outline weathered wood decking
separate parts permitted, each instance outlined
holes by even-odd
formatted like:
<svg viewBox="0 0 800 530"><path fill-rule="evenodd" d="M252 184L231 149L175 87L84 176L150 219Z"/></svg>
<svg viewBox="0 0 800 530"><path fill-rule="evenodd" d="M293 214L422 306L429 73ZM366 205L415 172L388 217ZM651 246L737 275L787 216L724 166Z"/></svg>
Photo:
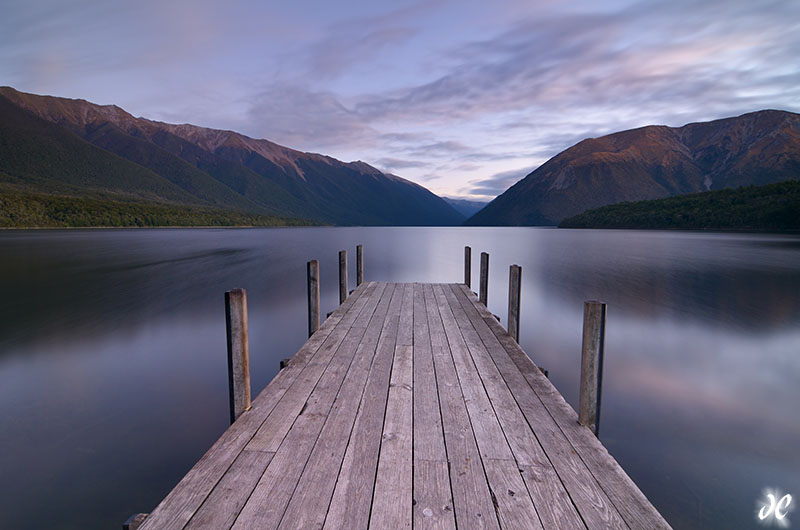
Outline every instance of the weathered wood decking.
<svg viewBox="0 0 800 530"><path fill-rule="evenodd" d="M464 285L363 283L321 326L268 386L150 515L141 529L325 529L476 528L653 529L670 527L587 427L578 424L575 412L494 318Z"/></svg>

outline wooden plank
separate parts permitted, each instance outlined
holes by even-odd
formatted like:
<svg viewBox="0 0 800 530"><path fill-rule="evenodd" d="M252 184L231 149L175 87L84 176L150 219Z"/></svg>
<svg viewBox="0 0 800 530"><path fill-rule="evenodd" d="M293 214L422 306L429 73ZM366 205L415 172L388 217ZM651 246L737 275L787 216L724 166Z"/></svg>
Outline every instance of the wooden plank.
<svg viewBox="0 0 800 530"><path fill-rule="evenodd" d="M463 396L481 456L485 459L500 459L513 460L513 455L499 422L470 355L466 344L444 294L443 286L434 284L433 289L443 323L445 331Z"/></svg>
<svg viewBox="0 0 800 530"><path fill-rule="evenodd" d="M446 295L464 336L488 394L519 467L523 472L523 478L540 519L545 528L586 528L574 507L569 495L527 421L517 401L524 404L537 397L519 373L507 379L500 373L489 352L488 347L501 348L497 341L484 344L475 327L485 325L477 312L462 304L457 289L447 289ZM465 299L467 305L472 303Z"/></svg>
<svg viewBox="0 0 800 530"><path fill-rule="evenodd" d="M413 434L413 348L411 344L402 344L401 341L408 337L408 343L413 339L413 287L409 284L404 285L403 300L400 315L397 340L390 382L377 471L373 495L370 519L370 527L378 529L389 528L412 528Z"/></svg>
<svg viewBox="0 0 800 530"><path fill-rule="evenodd" d="M400 318L398 326L397 345L404 346L413 346L413 331L414 327L413 320L413 284L403 284L403 296L402 309L400 314Z"/></svg>
<svg viewBox="0 0 800 530"><path fill-rule="evenodd" d="M368 289L374 288L374 284L366 283L358 290L358 296L353 296L335 311L333 315L321 326L318 332L303 345L293 358L293 362L286 368L280 371L253 402L251 410L243 414L225 432L161 502L142 525L140 530L178 530L182 529L232 464L258 428L265 420L281 398L292 385L308 363L317 353L341 320L353 312L360 311L360 307L352 307Z"/></svg>
<svg viewBox="0 0 800 530"><path fill-rule="evenodd" d="M455 529L452 494L444 438L432 352L430 330L428 323L423 287L419 284L414 284L414 347L414 389L413 398L414 402L413 469L413 509L414 527L418 529Z"/></svg>
<svg viewBox="0 0 800 530"><path fill-rule="evenodd" d="M367 305L350 328L307 400L303 405L269 465L256 486L232 527L239 530L257 528L277 528L332 405L333 401L341 386L357 348L385 288L385 284L380 284L369 298ZM247 489L244 484L241 489Z"/></svg>
<svg viewBox="0 0 800 530"><path fill-rule="evenodd" d="M422 460L417 459L415 454L414 463L414 483L413 522L414 528L420 530L448 530L456 528L449 474L449 466L447 462Z"/></svg>
<svg viewBox="0 0 800 530"><path fill-rule="evenodd" d="M185 528L187 530L216 528L221 529L230 528L246 501L248 497L242 494L241 488L242 484L255 484L271 461L274 453L244 450L238 456L230 468L215 487L202 505L189 521Z"/></svg>
<svg viewBox="0 0 800 530"><path fill-rule="evenodd" d="M455 516L457 526L463 528L481 528L498 529L499 525L486 479L464 399L459 385L442 320L431 285L424 285L424 292L440 405L447 457L450 464L450 475Z"/></svg>
<svg viewBox="0 0 800 530"><path fill-rule="evenodd" d="M375 304L372 309L377 305L376 291L382 287L372 286L354 305L354 311L348 312L325 341L312 362L307 364L295 382L287 391L277 404L267 419L248 444L247 449L269 452L276 452L286 434L297 417L306 405L309 396L327 368L328 364L335 354L341 347L344 340L357 318L362 318L368 302Z"/></svg>
<svg viewBox="0 0 800 530"><path fill-rule="evenodd" d="M470 358L469 361L475 365L475 373L466 375L471 377L471 385L483 388L490 404L483 404L492 409L495 414L515 460L522 465L536 464L546 461L546 457L506 383L490 356L485 346L455 295L448 286L443 287L444 295L454 318L454 322L460 330Z"/></svg>
<svg viewBox="0 0 800 530"><path fill-rule="evenodd" d="M494 505L503 528L512 527L521 521L526 521L526 528L542 528L533 501L520 475L511 449L501 426L500 421L482 381L444 291L449 290L449 286L435 285L434 289L447 336L461 389L486 473L487 480L492 491ZM509 485L513 485L512 489L516 495L501 495ZM511 400L507 414L512 414L517 405ZM502 471L511 469L513 476L500 476ZM503 460L511 465L502 466L497 462ZM493 462L493 468L489 470L489 462Z"/></svg>
<svg viewBox="0 0 800 530"><path fill-rule="evenodd" d="M540 518L545 528L586 528L575 508L569 495L535 435L530 429L527 419L517 417L513 414L501 414L503 428L522 471L522 475ZM501 376L519 407L519 412L530 411L533 406L530 401L538 399L521 375L508 370L509 366L505 366L506 370L505 377L499 370L493 371L489 365L482 365L481 373L485 380ZM490 333L485 323L473 306L473 302L467 299L462 293L457 298L474 330L483 332L482 341L487 352L501 347L498 341L486 340L486 333ZM503 396L502 387L491 383L487 386L493 391L493 399L501 404L497 410L514 411L512 406L502 403L508 398ZM452 289L455 294L459 294L459 289ZM527 429L519 429L521 425Z"/></svg>
<svg viewBox="0 0 800 530"><path fill-rule="evenodd" d="M378 344L376 354L367 381L363 396L339 474L324 526L325 529L334 530L346 528L367 528L378 461L391 370L395 348L403 291L402 287L395 287Z"/></svg>
<svg viewBox="0 0 800 530"><path fill-rule="evenodd" d="M423 286L415 283L413 292L414 302L413 335L414 361L414 392L413 396L414 416L414 461L432 461L447 462L447 457L445 448L435 371L431 346L431 336L427 318Z"/></svg>
<svg viewBox="0 0 800 530"><path fill-rule="evenodd" d="M328 319L257 398L156 509L141 528L321 528L411 528L670 528L664 520L589 430L577 423L577 415L513 340L463 285L362 284Z"/></svg>
<svg viewBox="0 0 800 530"><path fill-rule="evenodd" d="M413 351L411 347L398 345L396 348L388 397L379 459L371 508L370 528L412 528L412 433Z"/></svg>
<svg viewBox="0 0 800 530"><path fill-rule="evenodd" d="M589 528L628 528L619 509L623 508L610 500L604 488L605 477L594 475L576 450L570 439L562 429L562 425L543 403L541 395L531 383L531 377L549 387L557 394L554 388L516 343L482 306L474 302L474 298L458 287L467 303L461 305L469 312L470 307L479 314L486 326L478 324L477 328L487 346L500 343L500 348L493 346L489 348L495 362L506 381L513 381L516 386L521 386L520 375L535 391L536 399L518 399L520 407L565 486L583 520ZM641 526L631 525L635 529ZM527 393L519 393L524 397ZM558 398L563 400L559 393Z"/></svg>
<svg viewBox="0 0 800 530"><path fill-rule="evenodd" d="M278 528L290 530L298 528L321 528L324 523L338 474L362 396L395 286L389 285L385 289L375 312L358 347L354 358L301 476L296 488Z"/></svg>
<svg viewBox="0 0 800 530"><path fill-rule="evenodd" d="M610 499L631 528L642 528L665 529L671 528L668 524L602 444L589 429L579 424L577 414L519 346L508 339L501 327L493 325L486 317L487 312L481 311L481 316L548 411L551 416ZM471 299L474 307L474 297L467 291L461 289L466 299Z"/></svg>
<svg viewBox="0 0 800 530"><path fill-rule="evenodd" d="M542 524L533 505L532 501L517 465L514 461L506 460L484 459L483 462L492 492L492 497L495 504L501 528L508 529L543 529ZM568 528L560 525L555 528Z"/></svg>
<svg viewBox="0 0 800 530"><path fill-rule="evenodd" d="M239 474L236 478L236 489L230 492L227 504L242 509L245 503L262 477L263 472L271 461L267 461L260 473L249 472ZM226 511L212 509L204 515L204 519L210 528L229 528L231 523L235 520L239 512L231 514ZM376 288L364 294L370 297L367 303L358 315L362 320L371 310L373 301L380 291L381 285ZM260 428L265 429L275 422L268 418ZM349 318L339 323L344 328L349 325L345 323L353 320ZM354 323L347 334L356 333ZM296 388L303 381L297 379L292 388ZM257 449L249 449L254 453L263 452ZM262 451L267 454L274 455L274 451ZM342 342L340 347L346 348L345 342ZM214 497L216 486L210 495ZM252 443L246 447L258 446ZM227 480L227 473L221 482ZM281 429L286 423L280 423ZM276 407L273 413L280 409Z"/></svg>

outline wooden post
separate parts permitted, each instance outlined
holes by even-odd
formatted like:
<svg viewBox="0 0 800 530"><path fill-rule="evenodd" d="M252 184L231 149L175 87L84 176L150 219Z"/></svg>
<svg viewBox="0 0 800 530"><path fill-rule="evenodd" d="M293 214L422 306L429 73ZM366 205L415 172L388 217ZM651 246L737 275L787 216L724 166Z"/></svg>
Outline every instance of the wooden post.
<svg viewBox="0 0 800 530"><path fill-rule="evenodd" d="M509 334L515 341L519 342L519 326L520 308L521 286L521 267L515 264L510 266L509 275L508 317L507 325Z"/></svg>
<svg viewBox="0 0 800 530"><path fill-rule="evenodd" d="M319 272L319 265L317 260L307 262L308 298L308 332L309 338L320 326L320 295Z"/></svg>
<svg viewBox="0 0 800 530"><path fill-rule="evenodd" d="M584 302L584 315L582 349L580 390L579 401L580 406L579 415L579 422L592 429L594 433L598 436L600 415L604 345L606 314L606 304L593 300Z"/></svg>
<svg viewBox="0 0 800 530"><path fill-rule="evenodd" d="M479 297L480 302L487 306L488 300L488 280L489 258L489 254L485 252L482 252L480 258L480 274Z"/></svg>
<svg viewBox="0 0 800 530"><path fill-rule="evenodd" d="M356 257L357 261L356 268L356 273L357 277L356 279L357 287L363 283L363 245L356 245Z"/></svg>
<svg viewBox="0 0 800 530"><path fill-rule="evenodd" d="M341 305L345 301L348 295L348 291L347 288L348 284L347 271L347 257L346 250L339 251L339 300Z"/></svg>
<svg viewBox="0 0 800 530"><path fill-rule="evenodd" d="M244 412L251 408L251 395L249 365L249 356L246 291L242 289L234 289L225 293L229 385L230 407L230 418L232 423Z"/></svg>
<svg viewBox="0 0 800 530"><path fill-rule="evenodd" d="M464 252L464 257L465 261L464 266L464 282L467 287L471 289L471 247L465 245Z"/></svg>

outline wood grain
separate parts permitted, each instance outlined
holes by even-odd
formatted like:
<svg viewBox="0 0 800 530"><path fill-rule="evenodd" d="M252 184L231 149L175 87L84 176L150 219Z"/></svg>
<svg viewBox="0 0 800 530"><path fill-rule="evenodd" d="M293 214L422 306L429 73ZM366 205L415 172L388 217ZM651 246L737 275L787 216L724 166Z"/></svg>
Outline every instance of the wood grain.
<svg viewBox="0 0 800 530"><path fill-rule="evenodd" d="M361 307L353 306L374 284L364 283L356 295L340 306L320 328L318 332L304 344L294 356L292 364L279 372L253 402L251 410L243 414L231 425L188 473L179 482L148 517L140 530L181 530L228 470L243 449L266 419L275 406L305 368L309 361L314 358L324 343L345 317L360 311Z"/></svg>
<svg viewBox="0 0 800 530"><path fill-rule="evenodd" d="M371 510L370 527L400 529L412 527L413 437L413 347L409 344L400 344L407 337L413 337L413 293L412 286L407 284L404 288L403 299L399 322L398 335L389 387L380 453ZM411 329L406 330L403 326L408 324Z"/></svg>
<svg viewBox="0 0 800 530"><path fill-rule="evenodd" d="M559 443L547 454L567 487L587 526L598 525L637 528L670 528L663 518L619 466L589 429L579 424L575 412L519 346L492 317L489 312L476 303L473 294L457 286L465 298L472 300L470 305L480 312L483 321L507 354L507 359L499 358L498 367L507 365L510 360L535 392L538 402L532 401L526 415L538 436L544 448L547 442L563 436L570 442L569 448L558 449ZM591 478L582 480L574 475L583 467L590 472ZM540 428L535 427L530 417L539 419ZM612 512L619 514L625 522L620 521Z"/></svg>
<svg viewBox="0 0 800 530"><path fill-rule="evenodd" d="M493 529L500 528L483 468L474 433L471 426L464 397L461 391L439 308L432 286L424 285L424 293L433 353L447 455L450 466L450 475L456 523L460 528Z"/></svg>
<svg viewBox="0 0 800 530"><path fill-rule="evenodd" d="M670 528L665 521L587 427L578 424L577 414L465 284L392 284L364 282L326 320L242 415L237 419L146 520L141 529L248 529L341 528L504 529Z"/></svg>
<svg viewBox="0 0 800 530"><path fill-rule="evenodd" d="M393 291L390 304L367 381L365 389L338 478L325 522L324 529L337 530L343 528L366 528L368 525L378 461L388 390L396 343L397 332L403 296L403 288L397 285Z"/></svg>

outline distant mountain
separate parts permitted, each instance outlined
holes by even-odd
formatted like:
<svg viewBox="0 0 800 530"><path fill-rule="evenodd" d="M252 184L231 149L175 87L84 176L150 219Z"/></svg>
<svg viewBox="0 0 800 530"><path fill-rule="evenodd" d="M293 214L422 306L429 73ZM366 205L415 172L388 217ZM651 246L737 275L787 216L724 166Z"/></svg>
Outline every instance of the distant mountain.
<svg viewBox="0 0 800 530"><path fill-rule="evenodd" d="M443 197L443 199L457 211L468 218L476 213L486 206L488 202Z"/></svg>
<svg viewBox="0 0 800 530"><path fill-rule="evenodd" d="M593 208L618 202L660 198L689 193L748 185L760 185L800 177L800 115L783 111L765 110L736 117L702 123L694 123L682 127L650 126L585 140L555 156L495 199L465 223L469 225L556 225L563 219Z"/></svg>
<svg viewBox="0 0 800 530"><path fill-rule="evenodd" d="M619 203L590 210L563 220L558 227L565 228L633 229L729 230L748 231L800 231L800 179L759 186L750 186L682 195L662 199Z"/></svg>
<svg viewBox="0 0 800 530"><path fill-rule="evenodd" d="M362 162L345 163L327 156L297 151L265 140L256 140L235 132L203 128L192 125L174 125L134 117L117 106L101 106L86 101L26 94L9 87L0 87L0 185L31 193L64 194L80 198L97 197L224 209L248 214L308 219L318 223L344 225L459 225L465 218L442 199L421 186L394 175L384 173Z"/></svg>

